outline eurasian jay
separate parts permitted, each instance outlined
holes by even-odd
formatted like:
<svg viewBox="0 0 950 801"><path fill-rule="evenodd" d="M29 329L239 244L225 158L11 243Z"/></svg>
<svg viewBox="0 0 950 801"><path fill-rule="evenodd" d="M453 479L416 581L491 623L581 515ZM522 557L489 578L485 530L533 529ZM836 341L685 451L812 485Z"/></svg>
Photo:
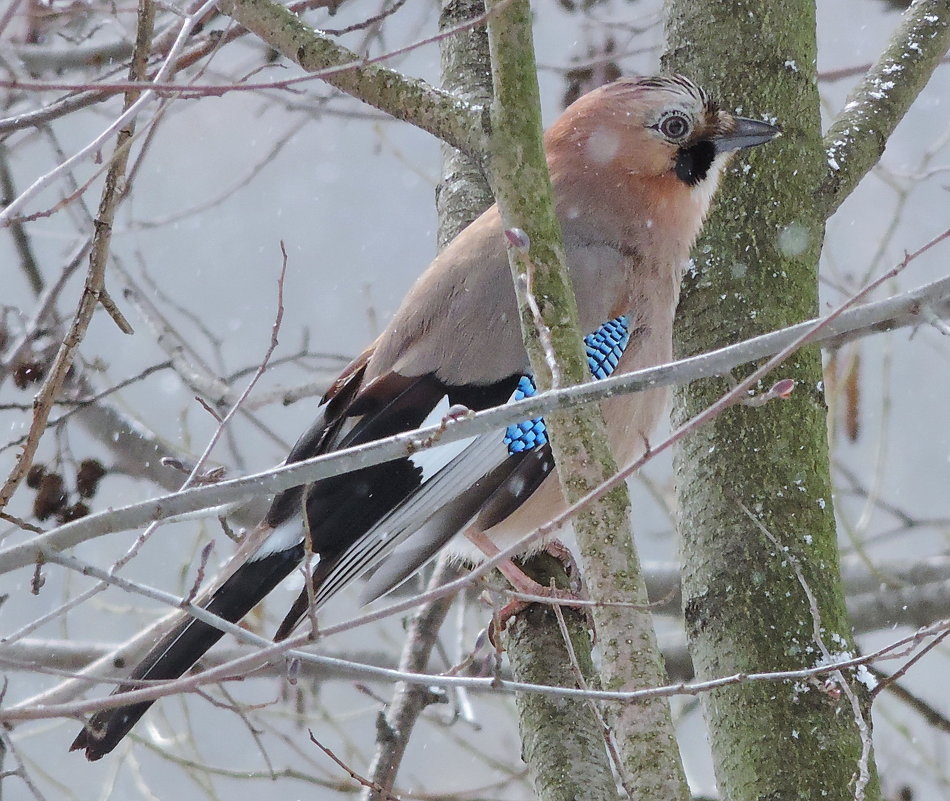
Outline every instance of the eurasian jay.
<svg viewBox="0 0 950 801"><path fill-rule="evenodd" d="M672 328L682 270L708 210L724 166L734 151L768 142L779 133L771 124L737 117L719 108L702 89L683 77L629 77L598 88L574 102L546 133L545 144L554 194L593 379L670 361ZM286 637L307 613L311 597L318 608L354 579L373 570L362 596L367 602L394 588L446 545L463 560L477 563L485 556L470 543L483 535L501 549L525 536L564 507L542 419L538 419L279 493L257 529L250 557L204 593L201 606L230 622L239 621L304 560L307 536L313 552L312 594L305 588L277 631L277 639ZM498 209L493 205L453 240L422 274L381 336L346 368L323 398L313 426L300 438L285 461L290 463L440 421L453 405L478 410L534 394ZM221 630L186 615L155 645L116 692L137 688L140 681L179 678L224 634ZM665 391L658 389L607 400L602 406L616 461L622 465L639 456L664 407ZM153 702L148 701L97 712L72 744L92 761L111 751Z"/></svg>

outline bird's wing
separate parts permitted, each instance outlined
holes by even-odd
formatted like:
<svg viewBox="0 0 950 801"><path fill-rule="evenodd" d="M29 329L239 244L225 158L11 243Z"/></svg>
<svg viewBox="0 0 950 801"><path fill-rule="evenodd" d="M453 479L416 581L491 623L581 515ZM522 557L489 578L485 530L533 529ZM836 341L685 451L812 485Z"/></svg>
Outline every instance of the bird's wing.
<svg viewBox="0 0 950 801"><path fill-rule="evenodd" d="M485 485L478 482L507 458L507 448L499 435L486 435L408 454L401 458L331 477L279 494L265 520L274 532L251 559L263 559L307 540L317 560L313 582L319 605L354 578L375 567L397 546L420 529L438 511L444 532L435 549L460 529L484 501ZM410 378L389 372L358 393L341 416L326 420L326 428L335 427L335 431L309 437L313 447L296 447L292 456L298 460L336 449L354 446L441 421L453 405L477 410L505 403L512 395L520 376L508 376L488 386L456 387L446 385L431 374ZM276 636L286 636L306 610L310 591L303 592Z"/></svg>
<svg viewBox="0 0 950 801"><path fill-rule="evenodd" d="M303 591L281 625L277 637L286 636L304 615L312 597L318 607L356 577L375 570L363 594L364 601L379 597L416 571L456 534L477 518L480 529L487 529L504 519L537 489L554 466L543 421L538 417L469 439L418 452L393 461L322 480L297 493L291 503L279 498L273 509L275 516L268 521L287 546L289 532L299 541L305 538L303 516L289 516L290 510L306 508L310 539L319 558L312 588ZM487 387L452 387L430 375L410 380L390 375L372 388L373 403L364 403L358 393L349 411L356 419L339 439L340 448L441 421L453 404L478 410L535 394L534 382L527 375L511 375ZM586 338L588 362L593 378L610 374L630 339L628 317L608 321ZM259 556L269 556L275 551L263 549ZM299 459L312 454L299 452Z"/></svg>

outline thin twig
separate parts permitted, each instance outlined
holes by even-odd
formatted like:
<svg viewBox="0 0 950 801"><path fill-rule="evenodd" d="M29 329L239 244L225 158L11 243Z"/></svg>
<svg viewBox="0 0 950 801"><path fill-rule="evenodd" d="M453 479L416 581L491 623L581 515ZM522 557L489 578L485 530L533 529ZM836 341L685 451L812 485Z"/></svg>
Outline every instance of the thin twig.
<svg viewBox="0 0 950 801"><path fill-rule="evenodd" d="M791 550L783 546L776 536L760 521L737 496L734 501L753 524L777 550L777 556L788 561L806 597L812 624L812 637L820 652L824 663L834 662L836 658L825 642L823 634L824 627L818 602L803 572L800 560ZM855 801L864 801L866 788L870 780L869 764L872 746L870 728L861 708L861 704L851 685L841 671L833 671L831 675L851 706L853 718L862 743L861 753L858 759L857 775L853 778ZM941 639L945 634L936 638Z"/></svg>
<svg viewBox="0 0 950 801"><path fill-rule="evenodd" d="M607 752L614 771L620 782L629 801L633 801L636 796L634 789L625 781L622 768L622 762L617 746L614 734L594 700L587 698L587 705L595 719L599 724ZM588 691L589 687L581 669L567 625L562 610L559 605L554 605L553 610L564 645L568 653L569 662L577 684L580 689Z"/></svg>
<svg viewBox="0 0 950 801"><path fill-rule="evenodd" d="M400 801L400 799L389 791L379 784L363 777L335 755L331 750L319 742L313 734L312 730L308 729L310 740L336 764L345 771L362 786L371 790L381 798L391 801Z"/></svg>
<svg viewBox="0 0 950 801"><path fill-rule="evenodd" d="M74 165L98 153L113 134L126 128L155 97L156 91L151 88L146 88L138 99L127 106L126 110L113 121L94 139L70 157L39 178L0 212L0 227L5 227L13 217L18 214L23 205ZM194 27L198 22L204 11L209 10L215 6L216 0L206 0L200 11L185 18L180 28L176 42L155 78L155 83L160 84L167 78L175 62L175 57L184 45ZM141 87L137 87L130 92L136 94L141 91Z"/></svg>
<svg viewBox="0 0 950 801"><path fill-rule="evenodd" d="M34 411L27 440L18 456L14 467L0 491L0 510L5 507L26 475L45 429L55 398L62 386L101 297L105 284L105 272L110 250L112 225L128 158L127 145L134 133L134 115L127 115L140 101L137 92L128 92L125 98L126 113L120 116L121 124L115 124L106 130L117 132L116 144L103 189L91 245L90 264L82 294L72 323L34 401ZM130 78L137 79L144 71L146 55L150 44L154 21L154 7L150 0L141 0L138 18L136 54L130 67ZM15 214L14 206L47 184L53 176L68 171L74 161L69 159L37 181L0 213L0 227ZM104 134L96 140L101 148L108 137Z"/></svg>
<svg viewBox="0 0 950 801"><path fill-rule="evenodd" d="M212 615L204 615L205 609L189 610L203 618L214 619L213 625L225 628L243 638L256 640L264 644L258 652L245 656L199 674L163 682L140 682L150 686L97 699L39 706L23 704L0 709L0 723L75 716L194 690L206 684L245 679L250 671L277 658L293 657L312 664L350 671L351 676L443 687L460 686L509 694L520 692L541 693L556 697L632 702L648 698L701 695L725 687L749 682L809 680L886 659L900 658L918 647L925 640L942 635L950 629L950 620L939 621L864 655L809 668L757 673L738 673L701 682L685 682L629 691L584 690L508 681L497 676L484 678L409 673L330 658L297 649L309 641L307 635L299 635L275 644ZM455 591L457 582L452 582L435 592Z"/></svg>

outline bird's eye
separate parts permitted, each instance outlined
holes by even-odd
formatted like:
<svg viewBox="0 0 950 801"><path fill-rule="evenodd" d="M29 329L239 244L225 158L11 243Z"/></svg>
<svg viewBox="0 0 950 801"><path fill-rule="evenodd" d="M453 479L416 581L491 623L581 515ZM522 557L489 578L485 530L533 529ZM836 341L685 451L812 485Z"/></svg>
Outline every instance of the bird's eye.
<svg viewBox="0 0 950 801"><path fill-rule="evenodd" d="M691 124L688 118L683 114L676 112L671 112L663 117L658 124L659 131L669 140L680 140L686 137L689 133L691 129Z"/></svg>

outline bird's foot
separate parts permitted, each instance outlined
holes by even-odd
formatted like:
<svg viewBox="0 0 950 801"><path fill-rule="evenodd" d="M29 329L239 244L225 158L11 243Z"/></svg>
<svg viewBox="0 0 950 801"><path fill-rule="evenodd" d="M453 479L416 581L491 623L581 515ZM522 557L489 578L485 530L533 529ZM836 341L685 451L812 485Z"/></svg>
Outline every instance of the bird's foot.
<svg viewBox="0 0 950 801"><path fill-rule="evenodd" d="M571 589L580 595L583 591L581 572L573 553L568 547L558 540L550 540L545 546L544 551L562 564L564 570L571 582Z"/></svg>
<svg viewBox="0 0 950 801"><path fill-rule="evenodd" d="M547 587L536 582L525 574L519 571L522 578L521 585L514 588L519 597L514 598L493 614L488 630L489 639L495 647L502 650L497 635L507 628L508 622L535 604L543 604L575 607L585 607L588 601L573 591L552 587ZM511 577L506 576L511 583Z"/></svg>
<svg viewBox="0 0 950 801"><path fill-rule="evenodd" d="M517 565L507 558L495 565L518 595L494 614L488 631L491 642L498 648L497 633L505 630L508 621L535 603L559 604L564 606L579 607L586 605L577 565L570 551L560 542L552 541L545 546L545 552L560 563L571 581L572 588L568 590L543 585L529 576ZM464 535L488 558L499 555L500 551L484 533L469 529Z"/></svg>
<svg viewBox="0 0 950 801"><path fill-rule="evenodd" d="M566 589L543 585L525 573L520 566L509 560L505 560L496 566L505 577L516 595L494 614L489 629L489 635L493 644L498 645L496 640L498 632L504 631L509 621L534 604L542 604L581 607L586 604L578 569L569 550L559 543L553 542L546 547L546 552L561 564L571 583L571 589Z"/></svg>

